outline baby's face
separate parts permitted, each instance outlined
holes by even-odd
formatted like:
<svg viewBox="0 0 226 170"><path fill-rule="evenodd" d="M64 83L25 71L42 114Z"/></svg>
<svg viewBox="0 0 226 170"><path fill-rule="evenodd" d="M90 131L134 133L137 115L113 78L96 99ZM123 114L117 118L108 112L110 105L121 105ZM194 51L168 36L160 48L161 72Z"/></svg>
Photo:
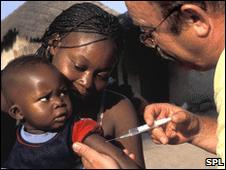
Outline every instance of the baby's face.
<svg viewBox="0 0 226 170"><path fill-rule="evenodd" d="M66 120L72 112L71 103L68 94L68 90L66 85L65 80L61 74L56 70L46 65L41 64L38 71L36 70L25 74L26 78L26 82L22 88L22 92L19 92L21 96L18 102L21 107L22 114L24 115L25 121L25 126L29 132L29 130L33 131L38 130L44 131L57 129L63 126Z"/></svg>

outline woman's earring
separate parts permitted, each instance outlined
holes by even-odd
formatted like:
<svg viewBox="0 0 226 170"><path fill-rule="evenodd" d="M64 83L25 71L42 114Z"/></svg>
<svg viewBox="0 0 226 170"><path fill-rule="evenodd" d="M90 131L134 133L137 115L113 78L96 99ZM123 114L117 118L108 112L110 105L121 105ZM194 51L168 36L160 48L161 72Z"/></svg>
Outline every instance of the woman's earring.
<svg viewBox="0 0 226 170"><path fill-rule="evenodd" d="M108 83L106 84L111 85L116 81L114 78L110 77L108 79Z"/></svg>
<svg viewBox="0 0 226 170"><path fill-rule="evenodd" d="M51 63L52 61L52 55L50 51L50 46L48 46L45 51L45 55L48 61L49 60Z"/></svg>
<svg viewBox="0 0 226 170"><path fill-rule="evenodd" d="M59 45L59 40L55 39L57 40L53 40L52 46L54 47L58 47Z"/></svg>

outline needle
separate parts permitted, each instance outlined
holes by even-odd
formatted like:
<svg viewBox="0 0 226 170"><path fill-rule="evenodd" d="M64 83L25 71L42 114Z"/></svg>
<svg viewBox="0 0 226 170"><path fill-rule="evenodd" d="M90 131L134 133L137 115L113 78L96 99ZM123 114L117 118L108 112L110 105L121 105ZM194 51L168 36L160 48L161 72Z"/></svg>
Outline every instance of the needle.
<svg viewBox="0 0 226 170"><path fill-rule="evenodd" d="M112 139L104 141L106 142L112 141L114 140L126 138L132 136L136 136L134 135L140 134L149 130L156 127L160 126L169 122L170 120L171 122L171 118L169 117L167 118L165 118L154 121L154 125L152 126L151 127L146 124L143 125L135 128L129 129L128 133L119 137Z"/></svg>

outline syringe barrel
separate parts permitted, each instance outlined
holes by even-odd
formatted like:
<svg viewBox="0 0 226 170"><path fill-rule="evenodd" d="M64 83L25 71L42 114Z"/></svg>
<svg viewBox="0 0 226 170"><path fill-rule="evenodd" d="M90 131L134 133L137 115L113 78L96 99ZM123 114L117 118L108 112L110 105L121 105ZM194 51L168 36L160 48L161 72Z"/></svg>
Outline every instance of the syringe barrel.
<svg viewBox="0 0 226 170"><path fill-rule="evenodd" d="M139 134L140 133L141 133L149 130L153 128L157 127L166 123L170 121L172 119L169 117L167 118L166 118L154 121L154 125L151 127L146 124L138 127L136 128Z"/></svg>
<svg viewBox="0 0 226 170"><path fill-rule="evenodd" d="M138 127L137 128L137 129L139 132L140 133L147 131L151 129L151 127L150 127L146 124Z"/></svg>

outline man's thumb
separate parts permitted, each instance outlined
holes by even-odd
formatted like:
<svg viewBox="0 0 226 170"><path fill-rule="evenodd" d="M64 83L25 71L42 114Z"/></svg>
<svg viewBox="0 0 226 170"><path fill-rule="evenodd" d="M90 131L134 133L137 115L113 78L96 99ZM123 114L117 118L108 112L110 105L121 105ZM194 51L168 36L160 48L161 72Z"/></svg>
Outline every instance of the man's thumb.
<svg viewBox="0 0 226 170"><path fill-rule="evenodd" d="M82 143L76 142L72 145L72 147L74 151L75 152L80 155L80 156L85 154L87 150L87 149Z"/></svg>

